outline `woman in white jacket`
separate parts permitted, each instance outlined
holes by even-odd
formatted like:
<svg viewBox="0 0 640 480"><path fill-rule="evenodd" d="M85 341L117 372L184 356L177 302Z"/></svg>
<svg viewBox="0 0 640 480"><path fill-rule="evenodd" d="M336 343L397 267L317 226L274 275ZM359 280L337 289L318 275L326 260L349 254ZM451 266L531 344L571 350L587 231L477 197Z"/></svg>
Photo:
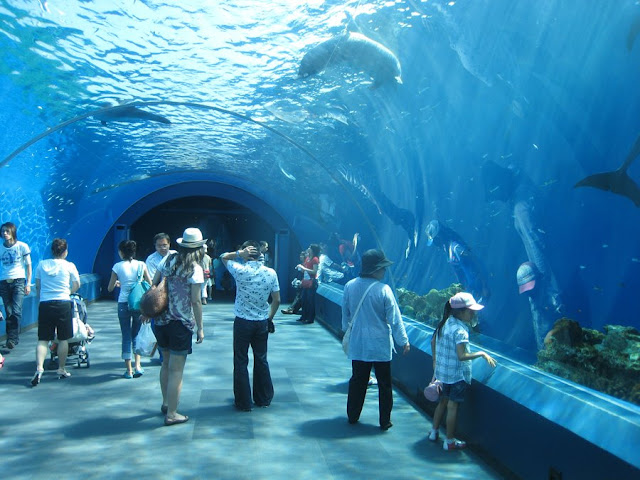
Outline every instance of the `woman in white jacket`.
<svg viewBox="0 0 640 480"><path fill-rule="evenodd" d="M41 261L36 270L36 288L39 299L38 326L38 343L36 349L36 372L31 381L32 386L37 386L40 382L44 370L43 366L48 349L48 342L54 340L57 332L59 365L57 372L58 378L63 379L70 376L65 367L68 350L68 340L73 336L72 315L72 306L70 294L76 292L80 286L80 279L77 269L74 264L66 260L68 253L67 243L65 239L55 238L51 247L53 258Z"/></svg>
<svg viewBox="0 0 640 480"><path fill-rule="evenodd" d="M392 425L390 418L393 403L391 365L392 354L395 350L394 341L403 347L403 354L409 353L410 346L399 309L391 288L382 282L387 267L392 264L381 250L367 250L362 257L362 266L360 277L349 281L344 288L342 311L342 328L344 332L352 321L352 325L348 353L348 357L352 362L352 376L349 382L347 409L349 423L353 424L358 422L363 407L371 370L375 369L379 392L379 422L381 430L388 430Z"/></svg>

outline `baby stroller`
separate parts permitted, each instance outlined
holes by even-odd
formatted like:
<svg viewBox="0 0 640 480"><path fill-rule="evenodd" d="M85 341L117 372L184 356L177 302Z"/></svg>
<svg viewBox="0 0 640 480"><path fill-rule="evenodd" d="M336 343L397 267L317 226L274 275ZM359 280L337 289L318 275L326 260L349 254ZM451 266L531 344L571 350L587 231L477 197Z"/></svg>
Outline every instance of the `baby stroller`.
<svg viewBox="0 0 640 480"><path fill-rule="evenodd" d="M93 329L87 323L87 313L86 304L83 298L78 294L71 294L72 307L73 337L68 340L68 354L67 359L76 359L78 369L84 364L88 369L90 366L89 352L86 347L95 337ZM50 369L58 368L58 342L56 337L50 344L50 359L48 367Z"/></svg>

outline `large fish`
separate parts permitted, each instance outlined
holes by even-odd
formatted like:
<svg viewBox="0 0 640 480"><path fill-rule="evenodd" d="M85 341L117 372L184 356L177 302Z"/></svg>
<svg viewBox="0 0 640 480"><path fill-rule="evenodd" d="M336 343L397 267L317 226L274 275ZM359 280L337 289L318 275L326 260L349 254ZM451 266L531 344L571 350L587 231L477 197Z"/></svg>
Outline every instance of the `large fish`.
<svg viewBox="0 0 640 480"><path fill-rule="evenodd" d="M171 124L170 120L162 116L145 111L140 109L135 106L127 105L107 107L104 112L99 112L93 115L93 117L101 121L104 126L109 122L117 121L118 122L129 122L152 121L167 124Z"/></svg>
<svg viewBox="0 0 640 480"><path fill-rule="evenodd" d="M638 207L640 207L640 187L628 176L627 171L630 166L633 162L640 154L640 135L633 146L623 164L618 169L614 171L596 174L587 177L574 185L574 187L588 186L597 188L627 197Z"/></svg>
<svg viewBox="0 0 640 480"><path fill-rule="evenodd" d="M632 51L634 43L637 37L640 33L640 17L637 17L632 23L629 30L626 43L628 51Z"/></svg>
<svg viewBox="0 0 640 480"><path fill-rule="evenodd" d="M347 64L370 75L373 79L373 89L387 83L402 83L401 76L401 65L396 55L383 45L357 32L347 32L339 36L334 37L319 44L306 53L302 59L298 72L300 77L306 77L320 72L329 66L342 63Z"/></svg>

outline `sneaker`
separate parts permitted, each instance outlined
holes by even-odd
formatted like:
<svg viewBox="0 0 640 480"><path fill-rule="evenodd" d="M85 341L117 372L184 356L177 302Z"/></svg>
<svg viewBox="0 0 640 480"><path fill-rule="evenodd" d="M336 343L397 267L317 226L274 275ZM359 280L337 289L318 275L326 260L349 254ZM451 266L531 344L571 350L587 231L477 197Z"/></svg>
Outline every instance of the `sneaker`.
<svg viewBox="0 0 640 480"><path fill-rule="evenodd" d="M466 448L467 445L466 442L457 439L453 439L453 441L449 442L449 440L445 440L443 444L443 450L458 450Z"/></svg>
<svg viewBox="0 0 640 480"><path fill-rule="evenodd" d="M137 378L141 377L144 373L144 369L142 368L138 369L137 369L134 371L133 378Z"/></svg>
<svg viewBox="0 0 640 480"><path fill-rule="evenodd" d="M439 438L439 431L434 429L432 429L429 434L428 439L433 442L436 442Z"/></svg>
<svg viewBox="0 0 640 480"><path fill-rule="evenodd" d="M16 344L12 341L11 340L7 340L5 344L5 348L10 350L14 349Z"/></svg>
<svg viewBox="0 0 640 480"><path fill-rule="evenodd" d="M61 379L69 378L72 375L64 369L58 369L57 372L58 378Z"/></svg>
<svg viewBox="0 0 640 480"><path fill-rule="evenodd" d="M377 379L374 377L369 377L368 384L368 386L374 386L378 385Z"/></svg>
<svg viewBox="0 0 640 480"><path fill-rule="evenodd" d="M44 371L36 371L31 381L31 385L34 387L38 385L40 383L43 372Z"/></svg>

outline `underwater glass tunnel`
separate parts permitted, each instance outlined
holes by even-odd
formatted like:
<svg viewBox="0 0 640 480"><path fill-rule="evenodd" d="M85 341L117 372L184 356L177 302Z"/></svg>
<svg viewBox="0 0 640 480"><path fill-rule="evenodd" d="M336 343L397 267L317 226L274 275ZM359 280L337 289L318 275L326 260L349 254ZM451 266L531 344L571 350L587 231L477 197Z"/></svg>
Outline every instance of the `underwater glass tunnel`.
<svg viewBox="0 0 640 480"><path fill-rule="evenodd" d="M634 0L614 2L541 0L537 2L408 0L387 1L259 0L206 2L4 0L0 5L0 221L16 223L19 239L31 247L33 264L47 257L52 238L65 237L80 273L93 273L106 280L116 257L116 242L127 237L139 242L139 258L151 252L153 234L165 230L175 239L187 226L197 226L224 251L251 237L271 242L281 286L289 286L301 247L343 239L345 246L358 233L357 252L380 247L394 263L385 279L396 293L407 323L430 331L452 291L468 290L486 306L471 341L541 374L539 382L560 382L597 395L600 411L623 409L637 432L640 400L640 323L636 305L640 288L640 99L640 5ZM640 460L621 455L625 462L639 468ZM537 397L538 413L550 407ZM507 388L502 395L518 396Z"/></svg>

